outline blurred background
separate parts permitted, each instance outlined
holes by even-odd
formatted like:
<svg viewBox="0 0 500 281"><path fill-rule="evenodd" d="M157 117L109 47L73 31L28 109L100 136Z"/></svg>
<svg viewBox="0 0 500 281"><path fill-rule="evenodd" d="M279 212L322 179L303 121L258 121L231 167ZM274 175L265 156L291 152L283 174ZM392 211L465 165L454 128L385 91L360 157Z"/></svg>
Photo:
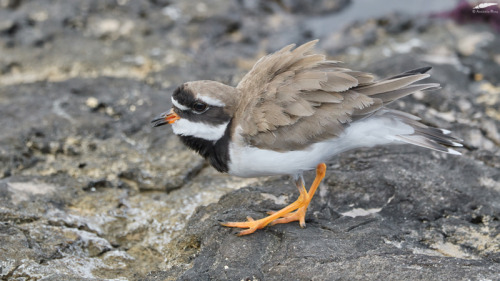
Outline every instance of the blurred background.
<svg viewBox="0 0 500 281"><path fill-rule="evenodd" d="M260 57L291 43L301 44L313 39L321 39L315 50L356 70L370 71L381 77L428 65L433 67L431 81L442 84L442 90L407 97L392 106L422 117L427 124L451 130L464 141L464 157L493 170L500 168L500 17L498 3L484 8L474 8L482 2L452 0L430 1L323 0L313 1L285 0L264 1L224 0L197 1L189 0L90 0L86 1L46 0L0 0L0 277L29 277L136 278L153 278L155 271L168 272L163 276L179 276L191 266L192 255L199 249L199 242L181 244L174 238L184 234L186 223L197 207L216 202L222 195L239 188L263 183L264 179L240 179L218 174L198 156L184 148L167 127L152 129L149 122L154 116L169 109L171 92L184 81L208 79L235 85ZM479 185L496 190L491 200L498 202L499 183L498 174L490 172ZM488 243L499 244L498 227L496 233ZM487 255L500 250L486 247ZM400 153L419 150L404 148Z"/></svg>

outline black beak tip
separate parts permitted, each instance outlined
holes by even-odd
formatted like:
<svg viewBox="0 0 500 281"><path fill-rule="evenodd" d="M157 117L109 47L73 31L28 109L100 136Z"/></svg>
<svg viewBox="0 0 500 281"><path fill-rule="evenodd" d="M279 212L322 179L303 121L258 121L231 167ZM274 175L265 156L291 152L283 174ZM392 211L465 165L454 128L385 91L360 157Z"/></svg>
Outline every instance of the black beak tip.
<svg viewBox="0 0 500 281"><path fill-rule="evenodd" d="M152 125L153 128L156 127L162 126L168 124L168 122L166 122L163 120L156 120L157 122L155 122L153 121L156 121L154 120L153 119L152 124L153 122L155 123L153 124Z"/></svg>
<svg viewBox="0 0 500 281"><path fill-rule="evenodd" d="M152 127L158 127L169 123L165 120L165 116L160 116L156 118L151 121L152 125Z"/></svg>
<svg viewBox="0 0 500 281"><path fill-rule="evenodd" d="M149 123L155 123L162 120L164 118L159 117L157 118L156 118L150 121L152 122Z"/></svg>
<svg viewBox="0 0 500 281"><path fill-rule="evenodd" d="M166 112L161 114L152 120L151 119L152 127L157 127L168 124L168 123L165 119L168 113Z"/></svg>

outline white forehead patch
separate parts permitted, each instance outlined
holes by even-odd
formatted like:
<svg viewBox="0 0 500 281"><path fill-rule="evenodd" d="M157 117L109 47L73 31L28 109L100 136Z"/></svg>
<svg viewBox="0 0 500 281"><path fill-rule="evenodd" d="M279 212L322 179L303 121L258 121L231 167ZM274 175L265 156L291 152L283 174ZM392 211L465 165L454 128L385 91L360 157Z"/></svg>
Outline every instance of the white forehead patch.
<svg viewBox="0 0 500 281"><path fill-rule="evenodd" d="M203 123L197 122L193 122L183 118L181 118L173 123L172 126L173 132L177 135L187 136L191 136L203 139L212 141L216 141L223 137L226 129L229 122L226 122L222 124L215 126Z"/></svg>
<svg viewBox="0 0 500 281"><path fill-rule="evenodd" d="M175 100L173 96L171 97L172 103L173 105L179 109L185 111L185 110L189 110L189 108L181 104Z"/></svg>
<svg viewBox="0 0 500 281"><path fill-rule="evenodd" d="M215 98L207 96L204 96L199 93L198 93L196 97L197 99L202 101L209 105L214 106L220 107L224 107L225 105L223 102Z"/></svg>

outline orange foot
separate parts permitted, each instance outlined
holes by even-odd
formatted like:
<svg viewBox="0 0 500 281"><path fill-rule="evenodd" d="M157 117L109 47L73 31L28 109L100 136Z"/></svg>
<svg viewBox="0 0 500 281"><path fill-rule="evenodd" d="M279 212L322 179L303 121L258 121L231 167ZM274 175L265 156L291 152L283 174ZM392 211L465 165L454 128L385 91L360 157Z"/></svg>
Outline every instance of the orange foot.
<svg viewBox="0 0 500 281"><path fill-rule="evenodd" d="M220 223L224 226L242 228L248 228L247 230L239 231L238 236L250 234L254 232L258 229L261 229L265 227L269 224L273 225L295 221L299 221L301 227L305 227L305 215L309 204L317 188L325 176L326 168L326 164L322 163L317 166L316 173L316 177L308 192L307 193L302 182L300 188L299 186L300 195L297 200L286 207L276 212L270 212L270 215L257 221L248 216L246 222L234 222Z"/></svg>

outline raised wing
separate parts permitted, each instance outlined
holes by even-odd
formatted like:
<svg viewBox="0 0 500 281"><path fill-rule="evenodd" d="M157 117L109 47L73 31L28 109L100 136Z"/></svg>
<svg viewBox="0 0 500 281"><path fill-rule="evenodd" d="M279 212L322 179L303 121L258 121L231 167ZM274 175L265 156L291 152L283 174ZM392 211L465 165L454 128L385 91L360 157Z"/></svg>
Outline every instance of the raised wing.
<svg viewBox="0 0 500 281"><path fill-rule="evenodd" d="M310 53L317 39L293 49L294 45L287 46L277 52L261 58L237 86L242 95L242 104L235 116L241 126L239 132L248 144L264 149L283 150L292 150L304 148L311 143L339 136L350 122L370 115L389 102L416 91L439 86L435 84L410 85L430 75L424 73L429 68L410 71L375 83L371 74L338 67L338 62L326 60L324 55Z"/></svg>

